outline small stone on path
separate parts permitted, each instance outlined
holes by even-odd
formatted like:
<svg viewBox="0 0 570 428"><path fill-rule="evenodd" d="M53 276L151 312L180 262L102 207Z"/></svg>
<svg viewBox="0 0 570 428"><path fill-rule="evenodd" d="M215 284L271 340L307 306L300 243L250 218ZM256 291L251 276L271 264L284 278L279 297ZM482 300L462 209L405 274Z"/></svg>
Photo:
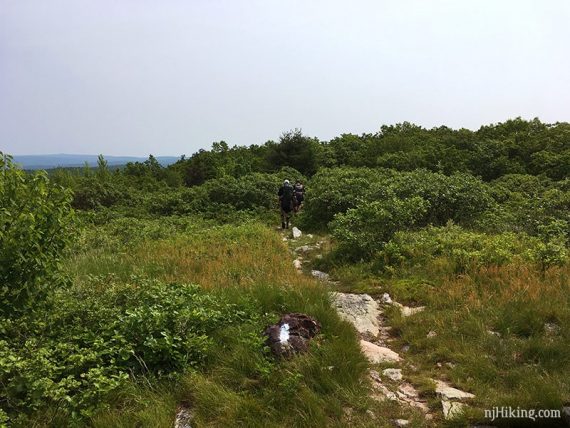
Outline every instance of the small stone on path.
<svg viewBox="0 0 570 428"><path fill-rule="evenodd" d="M389 362L396 362L400 361L400 356L395 352L388 348L379 346L365 340L361 340L360 343L362 352L368 359L371 363L375 364Z"/></svg>
<svg viewBox="0 0 570 428"><path fill-rule="evenodd" d="M387 377L393 381L399 381L403 379L403 377L401 369L388 368L383 370L382 374Z"/></svg>
<svg viewBox="0 0 570 428"><path fill-rule="evenodd" d="M302 236L302 232L297 227L293 227L292 229L292 233L293 239L297 239L301 237Z"/></svg>
<svg viewBox="0 0 570 428"><path fill-rule="evenodd" d="M328 281L329 279L329 274L316 270L312 270L311 273L312 276L322 281Z"/></svg>
<svg viewBox="0 0 570 428"><path fill-rule="evenodd" d="M452 387L448 384L442 381L436 381L436 388L435 392L442 397L443 400L452 400L456 399L458 400L474 398L475 395Z"/></svg>

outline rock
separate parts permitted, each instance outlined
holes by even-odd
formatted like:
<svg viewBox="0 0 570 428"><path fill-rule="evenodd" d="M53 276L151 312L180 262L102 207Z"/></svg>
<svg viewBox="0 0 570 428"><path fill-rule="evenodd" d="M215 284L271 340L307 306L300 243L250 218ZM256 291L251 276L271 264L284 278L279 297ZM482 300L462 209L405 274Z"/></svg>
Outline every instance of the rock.
<svg viewBox="0 0 570 428"><path fill-rule="evenodd" d="M392 304L393 302L389 294L388 293L384 293L381 298L382 302L386 304Z"/></svg>
<svg viewBox="0 0 570 428"><path fill-rule="evenodd" d="M329 279L329 274L316 270L312 270L311 273L312 276L322 281L328 281Z"/></svg>
<svg viewBox="0 0 570 428"><path fill-rule="evenodd" d="M462 415L466 406L465 404L459 402L455 402L446 400L442 400L442 406L443 414L445 419L448 420L454 419Z"/></svg>
<svg viewBox="0 0 570 428"><path fill-rule="evenodd" d="M293 260L293 262L294 267L298 270L301 270L302 268L302 261L300 259L297 259Z"/></svg>
<svg viewBox="0 0 570 428"><path fill-rule="evenodd" d="M313 235L311 234L307 234L307 236L309 239L313 239Z"/></svg>
<svg viewBox="0 0 570 428"><path fill-rule="evenodd" d="M308 245L304 245L299 247L298 247L293 251L297 252L301 252L305 253L310 251L316 248Z"/></svg>
<svg viewBox="0 0 570 428"><path fill-rule="evenodd" d="M379 374L376 370L370 370L369 375L373 382L372 383L373 389L379 394L372 397L378 401L382 401L388 399L394 401L398 401L398 398L396 394L388 389L382 382L382 380Z"/></svg>
<svg viewBox="0 0 570 428"><path fill-rule="evenodd" d="M366 294L356 294L332 292L331 295L333 305L341 318L353 324L359 333L377 336L379 332L379 322L378 318L380 314L377 302L370 296Z"/></svg>
<svg viewBox="0 0 570 428"><path fill-rule="evenodd" d="M437 336L437 333L434 331L429 331L426 337L429 338L433 338Z"/></svg>
<svg viewBox="0 0 570 428"><path fill-rule="evenodd" d="M302 236L302 232L296 227L293 227L292 229L292 233L293 239L297 239L301 237Z"/></svg>
<svg viewBox="0 0 570 428"><path fill-rule="evenodd" d="M403 379L402 373L401 369L388 368L388 369L383 370L382 374L387 377L393 381L399 381Z"/></svg>
<svg viewBox="0 0 570 428"><path fill-rule="evenodd" d="M443 400L460 400L473 398L475 397L473 394L466 392L460 390L452 387L446 383L442 381L436 381L436 388L435 392L442 397Z"/></svg>
<svg viewBox="0 0 570 428"><path fill-rule="evenodd" d="M395 426L400 428L405 427L409 425L409 420L401 419L397 419L393 421Z"/></svg>
<svg viewBox="0 0 570 428"><path fill-rule="evenodd" d="M410 350L410 346L408 345L404 345L401 350L403 352L408 352Z"/></svg>
<svg viewBox="0 0 570 428"><path fill-rule="evenodd" d="M321 326L319 322L313 318L307 315L299 313L291 313L282 316L279 322L266 328L264 333L267 337L266 343L270 348L274 355L280 357L289 357L297 353L306 352L308 349L308 343L314 336L320 332Z"/></svg>
<svg viewBox="0 0 570 428"><path fill-rule="evenodd" d="M191 423L193 416L190 410L189 406L184 404L179 406L177 410L175 419L174 428L191 428Z"/></svg>
<svg viewBox="0 0 570 428"><path fill-rule="evenodd" d="M288 240L288 238L287 237L283 237L282 240L283 242L284 240L284 242Z"/></svg>
<svg viewBox="0 0 570 428"><path fill-rule="evenodd" d="M413 315L422 311L425 310L425 306L413 307L402 306L401 309L400 307L402 316L407 317Z"/></svg>
<svg viewBox="0 0 570 428"><path fill-rule="evenodd" d="M553 336L557 335L560 331L560 326L554 323L545 323L544 326L544 330L546 335L549 336Z"/></svg>
<svg viewBox="0 0 570 428"><path fill-rule="evenodd" d="M492 336L499 337L500 339L501 335L499 332L498 332L490 330L487 330L487 334L488 334Z"/></svg>
<svg viewBox="0 0 570 428"><path fill-rule="evenodd" d="M360 343L362 351L371 363L375 364L389 362L396 362L400 361L400 357L397 353L393 351L388 348L379 346L364 340L361 340Z"/></svg>

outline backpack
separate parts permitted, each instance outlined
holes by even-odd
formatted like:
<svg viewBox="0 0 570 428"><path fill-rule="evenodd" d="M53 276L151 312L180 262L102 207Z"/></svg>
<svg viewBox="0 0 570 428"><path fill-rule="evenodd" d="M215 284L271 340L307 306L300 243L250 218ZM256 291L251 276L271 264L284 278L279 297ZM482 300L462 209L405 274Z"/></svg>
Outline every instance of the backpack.
<svg viewBox="0 0 570 428"><path fill-rule="evenodd" d="M283 193L281 199L282 205L286 206L292 203L293 200L294 190L292 186L283 185Z"/></svg>

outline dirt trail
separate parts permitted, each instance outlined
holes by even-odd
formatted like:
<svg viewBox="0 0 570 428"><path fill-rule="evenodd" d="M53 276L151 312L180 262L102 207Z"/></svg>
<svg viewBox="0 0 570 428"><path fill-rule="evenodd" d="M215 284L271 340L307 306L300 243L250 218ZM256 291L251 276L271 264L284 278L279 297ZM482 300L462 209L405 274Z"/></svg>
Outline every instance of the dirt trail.
<svg viewBox="0 0 570 428"><path fill-rule="evenodd" d="M404 357L394 350L392 344L394 340L391 335L391 328L387 323L383 308L389 306L398 307L403 316L413 316L426 308L422 307L408 307L394 301L386 292L378 301L366 294L339 293L331 290L331 300L340 316L354 325L360 338L362 351L370 362L369 377L371 386L370 397L379 401L389 400L409 409L410 416L419 412L423 416L424 426L435 426L442 422L441 418L452 419L462 414L468 404L464 403L475 396L454 388L442 381L434 380L435 392L441 404L441 414L430 408L426 399L422 397L416 388L406 377L405 373L413 372L414 368ZM310 275L330 285L332 289L341 284L336 281L332 281L327 273L310 269L312 259L321 258L324 242L309 235L302 237L297 232L294 236L283 231L283 240L287 242L294 256L293 265L299 274ZM396 426L409 426L410 419L396 419L391 422ZM382 369L375 369L381 363Z"/></svg>

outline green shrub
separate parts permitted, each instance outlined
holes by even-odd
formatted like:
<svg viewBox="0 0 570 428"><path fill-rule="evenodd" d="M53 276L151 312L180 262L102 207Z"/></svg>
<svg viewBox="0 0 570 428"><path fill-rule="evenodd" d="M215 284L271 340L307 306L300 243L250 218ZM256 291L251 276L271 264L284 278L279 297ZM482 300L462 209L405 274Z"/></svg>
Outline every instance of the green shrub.
<svg viewBox="0 0 570 428"><path fill-rule="evenodd" d="M28 412L50 405L58 405L85 416L102 403L107 394L119 387L132 375L163 376L186 370L190 367L201 365L212 350L214 331L250 319L246 303L239 307L203 291L196 285L168 284L133 277L129 284L119 283L111 277L93 277L86 285L55 293L49 300L49 308L42 314L31 314L15 322L4 320L1 326L6 340L0 341L0 399L8 404L9 413Z"/></svg>
<svg viewBox="0 0 570 428"><path fill-rule="evenodd" d="M350 208L354 208L363 202L381 201L387 203L392 200L419 197L426 200L429 204L418 224L444 225L448 220L463 224L469 224L473 222L494 203L487 185L469 174L457 173L449 176L424 170L408 172L398 172L391 170L360 168L337 168L321 170L310 182L303 217L304 226L323 229L335 214L344 213Z"/></svg>
<svg viewBox="0 0 570 428"><path fill-rule="evenodd" d="M340 245L339 252L356 259L369 257L382 248L398 230L414 226L425 214L428 209L429 205L424 199L416 196L405 200L397 199L362 203L355 208L349 209L346 213L337 215L331 224L333 236L338 240Z"/></svg>
<svg viewBox="0 0 570 428"><path fill-rule="evenodd" d="M9 315L25 309L34 302L40 302L48 291L63 281L59 268L59 264L64 248L72 240L71 229L73 213L70 207L71 196L70 192L50 182L45 171L31 175L17 169L8 157L5 164L0 152L0 238L0 315Z"/></svg>
<svg viewBox="0 0 570 428"><path fill-rule="evenodd" d="M377 267L387 272L418 271L423 273L448 274L461 273L484 266L499 266L513 262L517 258L532 261L531 251L539 246L539 241L522 234L507 233L492 235L465 230L459 226L450 223L443 227L435 227L431 226L417 231L401 231L396 233L393 238L377 255L375 262Z"/></svg>

